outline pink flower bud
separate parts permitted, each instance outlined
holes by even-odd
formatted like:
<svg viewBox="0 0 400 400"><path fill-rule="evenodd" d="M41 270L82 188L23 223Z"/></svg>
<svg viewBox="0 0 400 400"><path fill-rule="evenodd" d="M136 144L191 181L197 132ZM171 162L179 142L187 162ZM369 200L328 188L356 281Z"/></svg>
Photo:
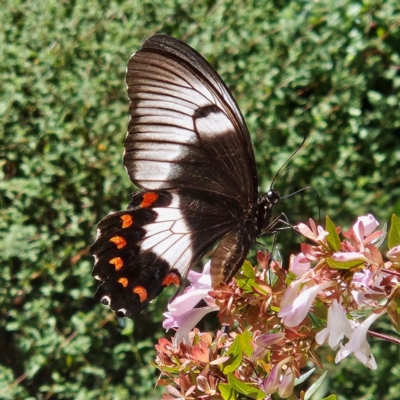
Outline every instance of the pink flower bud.
<svg viewBox="0 0 400 400"><path fill-rule="evenodd" d="M400 245L394 247L387 252L387 256L390 261L395 262L400 262Z"/></svg>
<svg viewBox="0 0 400 400"><path fill-rule="evenodd" d="M294 257L291 258L291 261L289 269L290 272L299 277L306 273L311 269L311 265L307 258L306 259L303 253L300 253Z"/></svg>
<svg viewBox="0 0 400 400"><path fill-rule="evenodd" d="M374 217L371 213L366 216L362 216L357 218L357 222L353 225L353 230L359 242L362 243L365 237L369 236L379 225L379 223Z"/></svg>

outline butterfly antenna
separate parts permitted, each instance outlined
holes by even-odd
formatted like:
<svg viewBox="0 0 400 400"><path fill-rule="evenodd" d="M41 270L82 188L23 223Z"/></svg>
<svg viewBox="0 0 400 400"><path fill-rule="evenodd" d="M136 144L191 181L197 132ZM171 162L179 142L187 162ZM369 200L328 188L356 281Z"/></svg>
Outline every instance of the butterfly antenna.
<svg viewBox="0 0 400 400"><path fill-rule="evenodd" d="M281 168L285 165L283 165L276 174L273 179L273 180L271 184L271 189L273 184L274 183L278 176L279 176L293 167L294 166L289 166L283 169Z"/></svg>
<svg viewBox="0 0 400 400"><path fill-rule="evenodd" d="M304 191L306 190L310 190L314 192L317 198L318 208L318 218L320 225L321 223L320 204L320 197L317 191L312 187L304 187L296 191L285 196L282 196L281 199L287 198Z"/></svg>
<svg viewBox="0 0 400 400"><path fill-rule="evenodd" d="M291 167L284 169L285 167L288 163L298 152L304 144L306 140L306 136L304 136L302 141L300 145L298 147L291 155L282 165L279 169L278 171L275 175L271 183L270 190L272 190L274 183L279 175L284 172L291 168Z"/></svg>

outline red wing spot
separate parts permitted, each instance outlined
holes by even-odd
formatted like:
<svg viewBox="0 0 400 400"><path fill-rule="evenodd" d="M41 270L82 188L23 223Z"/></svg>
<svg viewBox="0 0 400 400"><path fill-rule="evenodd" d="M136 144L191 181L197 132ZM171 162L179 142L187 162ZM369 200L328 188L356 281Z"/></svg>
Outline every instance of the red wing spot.
<svg viewBox="0 0 400 400"><path fill-rule="evenodd" d="M151 206L158 200L159 196L157 193L153 192L147 192L143 194L143 199L139 206L142 208L146 208Z"/></svg>
<svg viewBox="0 0 400 400"><path fill-rule="evenodd" d="M180 285L180 277L178 274L171 272L173 273L169 273L164 279L162 283L163 286L168 286L171 284Z"/></svg>
<svg viewBox="0 0 400 400"><path fill-rule="evenodd" d="M115 270L118 271L123 267L123 260L119 257L115 257L109 261L110 264L114 264Z"/></svg>
<svg viewBox="0 0 400 400"><path fill-rule="evenodd" d="M122 221L122 228L127 228L133 224L133 219L130 215L126 214L125 214L120 217Z"/></svg>
<svg viewBox="0 0 400 400"><path fill-rule="evenodd" d="M119 236L113 236L109 241L109 242L114 243L117 247L118 249L122 249L126 244L127 243L125 239L123 237Z"/></svg>
<svg viewBox="0 0 400 400"><path fill-rule="evenodd" d="M147 298L148 297L147 292L145 288L141 286L137 286L133 288L133 292L137 294L139 297L141 303L143 303Z"/></svg>
<svg viewBox="0 0 400 400"><path fill-rule="evenodd" d="M118 283L120 283L125 289L128 285L128 279L123 277L118 279Z"/></svg>

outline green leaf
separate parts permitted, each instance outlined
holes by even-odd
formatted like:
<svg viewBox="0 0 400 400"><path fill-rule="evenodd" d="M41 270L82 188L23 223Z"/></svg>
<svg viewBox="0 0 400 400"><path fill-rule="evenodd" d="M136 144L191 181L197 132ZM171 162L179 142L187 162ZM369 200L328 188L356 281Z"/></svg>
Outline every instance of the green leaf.
<svg viewBox="0 0 400 400"><path fill-rule="evenodd" d="M236 391L253 399L261 400L265 398L266 394L262 391L249 384L242 381L236 378L233 374L229 374L228 376L228 380L230 387Z"/></svg>
<svg viewBox="0 0 400 400"><path fill-rule="evenodd" d="M255 283L255 280L249 278L240 273L235 276L235 279L239 287L240 288L247 292L253 292L253 287Z"/></svg>
<svg viewBox="0 0 400 400"><path fill-rule="evenodd" d="M249 357L252 353L254 349L251 343L252 335L248 331L244 331L242 334L238 334L235 338L234 341L226 354L232 356L226 363L224 363L223 371L224 375L234 371L240 366L243 356L243 353Z"/></svg>
<svg viewBox="0 0 400 400"><path fill-rule="evenodd" d="M281 308L276 306L271 305L270 308L271 311L278 312L282 309Z"/></svg>
<svg viewBox="0 0 400 400"><path fill-rule="evenodd" d="M352 268L358 267L364 264L366 260L354 260L342 262L341 261L337 261L329 257L327 260L329 266L334 269L346 270L347 269L348 270Z"/></svg>
<svg viewBox="0 0 400 400"><path fill-rule="evenodd" d="M134 325L133 320L127 319L126 320L126 321L124 320L125 325L123 329L121 330L121 334L127 336L133 335L132 334L134 330Z"/></svg>
<svg viewBox="0 0 400 400"><path fill-rule="evenodd" d="M223 373L226 374L230 373L234 371L240 366L242 359L242 353L240 341L240 335L237 335L234 340L234 341L226 354L231 356L229 360L225 363L223 365Z"/></svg>
<svg viewBox="0 0 400 400"><path fill-rule="evenodd" d="M321 400L336 400L337 398L338 397L334 394L333 394L331 395L330 395L327 397Z"/></svg>
<svg viewBox="0 0 400 400"><path fill-rule="evenodd" d="M339 251L340 249L340 239L337 233L336 228L329 216L326 216L325 230L329 232L329 233L326 237L327 242L330 249L334 251Z"/></svg>
<svg viewBox="0 0 400 400"><path fill-rule="evenodd" d="M316 382L314 382L306 392L304 398L304 400L309 400L316 392L320 387L325 379L328 371L324 371L326 372L318 378Z"/></svg>
<svg viewBox="0 0 400 400"><path fill-rule="evenodd" d="M311 369L302 375L298 378L295 378L295 386L300 384L302 383L312 375L316 369L317 368L313 368Z"/></svg>
<svg viewBox="0 0 400 400"><path fill-rule="evenodd" d="M400 299L396 298L395 298L388 304L387 309L388 315L392 324L392 325L397 332L400 333Z"/></svg>
<svg viewBox="0 0 400 400"><path fill-rule="evenodd" d="M399 217L394 214L392 214L391 221L391 226L389 231L388 240L388 245L389 249L390 249L400 244L400 221Z"/></svg>
<svg viewBox="0 0 400 400"><path fill-rule="evenodd" d="M250 357L253 352L254 349L251 343L252 339L252 336L250 332L246 330L240 336L239 334L240 338L241 349L246 356Z"/></svg>
<svg viewBox="0 0 400 400"><path fill-rule="evenodd" d="M242 266L241 270L244 276L245 276L251 279L255 279L256 277L256 275L253 267L249 261L245 260L245 261Z"/></svg>
<svg viewBox="0 0 400 400"><path fill-rule="evenodd" d="M255 283L256 275L253 266L252 267L251 263L246 260L243 264L241 269L239 273L235 276L238 286L242 289L247 292L252 292L254 291L253 287L257 284Z"/></svg>
<svg viewBox="0 0 400 400"><path fill-rule="evenodd" d="M237 398L236 392L233 390L229 384L221 383L218 385L218 389L224 400L233 400Z"/></svg>

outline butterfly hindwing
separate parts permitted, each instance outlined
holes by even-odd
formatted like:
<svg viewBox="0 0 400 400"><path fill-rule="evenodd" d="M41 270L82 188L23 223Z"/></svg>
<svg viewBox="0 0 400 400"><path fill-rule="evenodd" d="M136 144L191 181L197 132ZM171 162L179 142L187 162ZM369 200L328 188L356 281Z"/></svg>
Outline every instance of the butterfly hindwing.
<svg viewBox="0 0 400 400"><path fill-rule="evenodd" d="M186 276L188 268L203 255L207 248L224 234L232 229L238 222L228 211L231 206L229 199L211 193L179 190L175 191L144 191L134 194L127 210L111 213L98 224L98 235L90 250L96 260L92 276L103 282L96 294L96 298L116 311L118 315L132 317L139 312L150 301L160 294L163 289L171 283L180 284L181 278Z"/></svg>

